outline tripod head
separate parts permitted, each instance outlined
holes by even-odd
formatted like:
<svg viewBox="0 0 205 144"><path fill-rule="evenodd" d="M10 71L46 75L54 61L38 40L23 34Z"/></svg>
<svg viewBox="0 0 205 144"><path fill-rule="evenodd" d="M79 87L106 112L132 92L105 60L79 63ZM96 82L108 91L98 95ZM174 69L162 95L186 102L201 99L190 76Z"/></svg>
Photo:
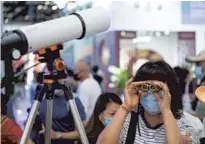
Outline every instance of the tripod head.
<svg viewBox="0 0 205 144"><path fill-rule="evenodd" d="M59 45L55 45L48 48L45 48L41 49L38 51L37 52L40 58L39 62L45 63L47 64L47 68L49 72L45 74L44 75L44 82L52 82L50 83L56 82L61 79L63 79L67 77L67 74L65 70L65 65L63 59L60 58L60 50L64 49L63 48L62 44L57 44Z"/></svg>
<svg viewBox="0 0 205 144"><path fill-rule="evenodd" d="M60 89L63 90L65 98L67 102L67 107L69 107L70 108L77 127L77 129L80 135L82 143L84 144L88 144L88 140L86 136L84 128L82 123L80 117L72 92L71 88L66 86L66 85L60 83L59 80L64 79L67 77L67 73L66 73L64 61L60 58L60 53L59 51L64 48L63 47L62 45L58 44L59 45L52 46L48 48L41 49L37 52L40 56L40 60L39 61L47 64L48 72L44 74L43 79L42 85L38 85L36 89L36 93L35 100L26 125L20 144L25 144L26 140L27 141L31 131L31 129L33 126L32 122L33 122L36 116L40 103L45 95L45 97L47 101L46 122L45 142L46 144L50 144L51 142L51 133L50 135L52 125L52 121L54 93L56 89Z"/></svg>

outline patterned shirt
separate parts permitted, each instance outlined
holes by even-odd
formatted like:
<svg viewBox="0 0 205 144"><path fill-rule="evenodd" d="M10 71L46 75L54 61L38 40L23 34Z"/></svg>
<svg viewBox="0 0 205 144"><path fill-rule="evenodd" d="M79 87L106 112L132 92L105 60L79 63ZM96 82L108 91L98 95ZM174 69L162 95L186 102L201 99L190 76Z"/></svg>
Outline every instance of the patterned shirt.
<svg viewBox="0 0 205 144"><path fill-rule="evenodd" d="M151 128L146 120L143 115L139 115L139 124L140 132L141 136L140 136L137 128L136 127L136 132L135 139L133 143L134 144L165 144L166 142L165 128L164 124L157 126L159 127ZM193 144L197 144L199 143L199 139L197 136L193 127L189 126L185 118L182 117L181 119L177 120L178 127L180 128L181 134L182 135L186 135L187 131L189 130L191 134L191 143ZM124 123L123 127L121 131L120 140L120 144L125 144L128 131L130 123L131 115L131 113L129 113Z"/></svg>

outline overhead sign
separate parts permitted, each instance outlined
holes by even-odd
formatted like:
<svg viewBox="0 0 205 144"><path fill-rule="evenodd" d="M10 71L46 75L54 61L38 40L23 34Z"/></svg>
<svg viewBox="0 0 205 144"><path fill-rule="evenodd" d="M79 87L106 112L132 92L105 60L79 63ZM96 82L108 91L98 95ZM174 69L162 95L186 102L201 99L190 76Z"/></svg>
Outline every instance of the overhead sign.
<svg viewBox="0 0 205 144"><path fill-rule="evenodd" d="M205 1L182 1L181 4L181 8L182 20L182 24L205 24Z"/></svg>

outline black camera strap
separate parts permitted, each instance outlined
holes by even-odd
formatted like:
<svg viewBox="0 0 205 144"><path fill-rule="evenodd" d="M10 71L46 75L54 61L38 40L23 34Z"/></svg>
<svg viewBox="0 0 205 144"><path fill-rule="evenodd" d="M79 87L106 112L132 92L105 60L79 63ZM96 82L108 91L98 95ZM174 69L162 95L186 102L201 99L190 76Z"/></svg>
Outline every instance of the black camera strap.
<svg viewBox="0 0 205 144"><path fill-rule="evenodd" d="M125 144L133 144L135 139L137 125L138 119L138 114L137 113L132 111L131 114L130 124L128 130L128 132Z"/></svg>

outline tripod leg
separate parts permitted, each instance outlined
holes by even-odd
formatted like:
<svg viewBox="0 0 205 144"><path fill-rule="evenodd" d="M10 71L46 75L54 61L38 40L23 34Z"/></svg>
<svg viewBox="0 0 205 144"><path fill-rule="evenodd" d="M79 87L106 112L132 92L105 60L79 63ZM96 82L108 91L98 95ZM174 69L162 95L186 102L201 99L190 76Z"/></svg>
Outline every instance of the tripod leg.
<svg viewBox="0 0 205 144"><path fill-rule="evenodd" d="M205 116L203 119L204 130L205 132Z"/></svg>
<svg viewBox="0 0 205 144"><path fill-rule="evenodd" d="M30 136L30 133L33 127L33 123L34 124L37 112L45 92L47 88L46 86L42 87L43 86L39 85L36 90L36 94L35 98L34 103L32 106L32 109L31 110L27 121L26 126L20 141L20 144L26 144L29 136Z"/></svg>
<svg viewBox="0 0 205 144"><path fill-rule="evenodd" d="M80 118L80 117L75 101L73 98L72 91L70 87L68 88L65 86L63 86L64 94L67 102L67 106L68 108L70 107L75 123L77 127L78 132L80 135L81 140L82 144L89 144L86 134L84 127Z"/></svg>
<svg viewBox="0 0 205 144"><path fill-rule="evenodd" d="M54 90L50 89L47 94L46 96L47 100L47 104L46 117L46 133L45 140L45 144L50 144L51 142L51 134L52 122L52 118L53 110L52 112L53 108L53 91Z"/></svg>

